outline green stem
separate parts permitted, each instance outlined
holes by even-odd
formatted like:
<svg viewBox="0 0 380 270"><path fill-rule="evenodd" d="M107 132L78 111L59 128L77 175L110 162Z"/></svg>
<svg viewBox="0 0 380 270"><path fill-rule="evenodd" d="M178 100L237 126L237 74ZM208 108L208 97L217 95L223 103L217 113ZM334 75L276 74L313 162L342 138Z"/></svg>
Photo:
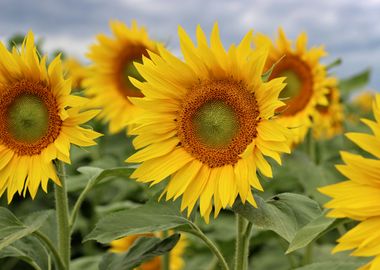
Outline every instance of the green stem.
<svg viewBox="0 0 380 270"><path fill-rule="evenodd" d="M237 238L236 236L235 258L235 270L244 270L248 269L248 255L249 241L251 233L252 227L252 223L249 223L245 218L238 214L236 214L236 232Z"/></svg>
<svg viewBox="0 0 380 270"><path fill-rule="evenodd" d="M92 185L87 184L85 188L81 193L74 206L70 217L70 223L69 223L71 231L73 230L75 225L76 219L78 215L80 208L82 204L90 190L91 190L92 186Z"/></svg>
<svg viewBox="0 0 380 270"><path fill-rule="evenodd" d="M234 269L237 270L243 270L244 258L244 248L243 244L244 232L246 226L246 222L245 219L238 214L236 214L236 233L235 252L235 265Z"/></svg>
<svg viewBox="0 0 380 270"><path fill-rule="evenodd" d="M303 260L303 265L307 265L311 263L312 263L313 251L313 244L315 243L311 242L306 248L305 253Z"/></svg>
<svg viewBox="0 0 380 270"><path fill-rule="evenodd" d="M219 263L221 267L221 270L229 270L229 267L225 259L222 254L217 247L201 230L195 223L191 223L192 230L188 231L186 231L196 236L201 239L205 243L218 259Z"/></svg>
<svg viewBox="0 0 380 270"><path fill-rule="evenodd" d="M55 194L56 210L56 214L58 229L58 236L59 252L63 260L65 268L67 270L69 269L70 259L70 251L71 239L69 221L69 214L67 193L66 186L66 179L64 163L61 161L57 161L56 166L57 172L61 182L61 187L55 184Z"/></svg>
<svg viewBox="0 0 380 270"><path fill-rule="evenodd" d="M168 252L166 253L162 256L162 270L170 270L170 253ZM163 237L166 238L170 235L169 234L168 231L163 231Z"/></svg>
<svg viewBox="0 0 380 270"><path fill-rule="evenodd" d="M251 235L253 224L254 223L248 222L244 235L243 241L244 253L244 261L243 268L247 270L248 270L249 262L248 263L249 257L249 251Z"/></svg>
<svg viewBox="0 0 380 270"><path fill-rule="evenodd" d="M46 235L38 231L36 231L32 234L47 246L52 253L56 263L59 270L64 270L65 268L65 266L60 255L58 251L54 245Z"/></svg>
<svg viewBox="0 0 380 270"><path fill-rule="evenodd" d="M287 259L292 270L293 269L297 267L297 263L293 256L293 253L290 253L285 256ZM279 244L283 247L285 253L286 249L287 251L288 246L289 245L283 242L286 240L281 239L277 237L278 238L276 238Z"/></svg>
<svg viewBox="0 0 380 270"><path fill-rule="evenodd" d="M308 154L310 158L310 160L316 164L317 164L316 152L316 148L315 141L313 137L313 133L311 129L310 129L307 135L307 140Z"/></svg>
<svg viewBox="0 0 380 270"><path fill-rule="evenodd" d="M207 270L215 270L218 265L218 259L214 256L212 260L207 268Z"/></svg>

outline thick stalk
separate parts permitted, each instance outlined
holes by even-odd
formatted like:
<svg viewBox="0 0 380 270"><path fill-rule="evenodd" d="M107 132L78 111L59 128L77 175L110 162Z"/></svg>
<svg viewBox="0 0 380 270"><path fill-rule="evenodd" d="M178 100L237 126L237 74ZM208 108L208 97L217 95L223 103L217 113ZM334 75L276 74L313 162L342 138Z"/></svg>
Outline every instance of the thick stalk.
<svg viewBox="0 0 380 270"><path fill-rule="evenodd" d="M310 129L307 135L307 150L309 157L312 162L316 164L318 163L316 149L316 143L313 137L312 129L311 131Z"/></svg>
<svg viewBox="0 0 380 270"><path fill-rule="evenodd" d="M170 270L170 253L168 252L166 253L162 256L162 270ZM163 237L166 238L170 235L169 234L168 231L163 231Z"/></svg>
<svg viewBox="0 0 380 270"><path fill-rule="evenodd" d="M207 270L216 270L216 269L218 265L218 258L214 256L212 260L207 268Z"/></svg>
<svg viewBox="0 0 380 270"><path fill-rule="evenodd" d="M251 225L248 224L248 221L240 215L236 213L236 236L235 257L235 270L246 270L248 265L247 258L248 257L247 244L248 240L247 237L250 237ZM249 228L249 232L248 236L246 232Z"/></svg>
<svg viewBox="0 0 380 270"><path fill-rule="evenodd" d="M225 259L222 254L217 247L201 230L195 223L191 223L192 230L188 231L190 233L196 236L202 240L214 254L217 257L221 268L219 269L224 270L229 270L229 267Z"/></svg>
<svg viewBox="0 0 380 270"><path fill-rule="evenodd" d="M293 256L293 253L290 253L286 255L286 257L288 261L291 268L292 269L298 268L297 267L297 263ZM278 242L282 247L284 250L284 254L285 252L288 248L288 244L283 242L286 240L281 239L277 237L278 238L276 238Z"/></svg>
<svg viewBox="0 0 380 270"><path fill-rule="evenodd" d="M56 210L56 214L58 230L57 229L58 237L58 243L59 247L58 250L63 261L66 270L69 270L70 260L70 254L71 236L69 221L69 214L67 193L66 186L65 164L61 161L57 161L56 164L57 173L60 179L61 186L55 185L55 194Z"/></svg>
<svg viewBox="0 0 380 270"><path fill-rule="evenodd" d="M310 159L314 164L318 165L319 160L318 160L316 152L316 142L314 139L312 130L311 129L308 131L307 138L308 154ZM303 265L306 265L312 262L313 252L312 253L314 242L311 242L306 248L305 253L303 259Z"/></svg>
<svg viewBox="0 0 380 270"><path fill-rule="evenodd" d="M249 251L251 235L253 224L254 223L248 222L245 232L243 240L244 253L244 261L243 268L246 270L250 269L249 268Z"/></svg>
<svg viewBox="0 0 380 270"><path fill-rule="evenodd" d="M313 259L313 242L312 242L306 247L304 256L303 261L303 265L307 265L311 263L312 263Z"/></svg>
<svg viewBox="0 0 380 270"><path fill-rule="evenodd" d="M243 240L244 231L246 226L246 222L245 219L238 214L235 215L236 219L236 233L235 252L235 265L234 269L237 270L243 270L244 253Z"/></svg>

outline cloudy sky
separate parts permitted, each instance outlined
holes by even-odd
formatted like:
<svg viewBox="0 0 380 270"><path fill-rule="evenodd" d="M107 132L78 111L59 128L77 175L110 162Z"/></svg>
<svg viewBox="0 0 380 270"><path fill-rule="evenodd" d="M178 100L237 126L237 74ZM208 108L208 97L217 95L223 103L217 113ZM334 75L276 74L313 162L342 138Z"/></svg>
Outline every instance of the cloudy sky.
<svg viewBox="0 0 380 270"><path fill-rule="evenodd" d="M260 0L256 1L242 0L237 1L229 0L194 0L188 1L170 0L11 0L0 0L0 39L4 40L16 33L24 33L30 29L34 31L38 37L44 37L44 48L49 51L60 49L83 60L89 44L93 42L96 34L100 32L109 33L108 24L109 20L116 19L128 23L133 19L146 26L151 36L169 44L169 48L178 53L177 25L181 25L194 37L195 28L198 23L209 33L215 20L219 23L224 44L237 43L249 29L253 29L257 32L262 32L274 36L279 25L283 27L290 37L294 38L300 31L308 31L310 45L325 44L329 56L324 62L328 63L339 57L343 58L343 64L334 70L340 76L347 77L370 66L373 71L370 87L380 91L380 0L317 0L313 1L293 0Z"/></svg>

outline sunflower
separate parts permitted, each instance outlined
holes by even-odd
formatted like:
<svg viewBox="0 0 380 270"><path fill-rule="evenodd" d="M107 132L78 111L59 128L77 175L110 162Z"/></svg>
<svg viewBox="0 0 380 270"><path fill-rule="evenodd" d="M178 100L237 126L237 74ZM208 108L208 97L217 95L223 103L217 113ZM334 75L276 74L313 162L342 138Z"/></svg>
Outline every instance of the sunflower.
<svg viewBox="0 0 380 270"><path fill-rule="evenodd" d="M183 269L184 265L184 261L182 257L187 244L186 238L182 234L180 239L174 248L170 251L169 255L170 269L173 270L179 270ZM149 234L140 234L128 236L117 240L112 241L110 244L111 246L110 251L117 253L125 252L133 245L135 241L141 237L158 237L162 236L158 233L155 234L151 233ZM134 270L161 270L161 257L156 257L142 264Z"/></svg>
<svg viewBox="0 0 380 270"><path fill-rule="evenodd" d="M199 199L200 211L207 221L212 210L214 201L216 218L221 208L232 206L238 194L243 202L247 201L256 206L250 187L263 190L256 173L257 168L265 176L272 177L271 167L264 157L269 156L281 164L280 153L290 151L286 143L289 131L272 119L276 110L285 104L277 98L284 85L284 78L277 78L264 83L261 78L268 51L264 49L256 50L251 49L252 32L248 33L238 46L232 45L227 52L221 43L217 24L214 25L209 46L203 30L198 26L197 33L198 46L196 47L183 29L179 27L180 41L184 62L177 58L159 45L160 56L150 52L150 59L143 57L143 64L136 64L137 69L147 82L142 82L132 79L133 83L141 90L145 97L131 99L135 105L145 110L137 120L138 126L130 132L137 136L133 141L134 147L140 150L126 160L131 163L142 163L131 176L139 181L156 184L171 176L164 191L167 200L183 195L181 210L188 209L189 215Z"/></svg>
<svg viewBox="0 0 380 270"><path fill-rule="evenodd" d="M343 132L343 127L344 113L343 106L340 100L340 96L339 89L333 86L327 96L329 103L327 106L317 106L317 113L313 117L313 134L316 139L329 139Z"/></svg>
<svg viewBox="0 0 380 270"><path fill-rule="evenodd" d="M376 122L365 119L361 119L372 131L374 135L355 133L349 133L345 135L352 141L375 158L364 157L360 155L343 152L341 154L345 165L337 165L337 169L349 180L321 188L320 191L333 199L324 206L332 209L327 215L338 218L347 217L359 221L359 224L348 232L338 240L338 244L334 250L336 252L346 250L357 249L351 254L354 256L365 256L369 257L376 256L374 261L360 269L377 270L380 266L380 234L379 230L380 224L380 145L380 95L377 95L372 107Z"/></svg>
<svg viewBox="0 0 380 270"><path fill-rule="evenodd" d="M287 85L281 93L280 98L284 99L286 105L276 111L280 114L279 120L282 124L292 129L293 134L291 143L297 144L303 141L308 130L312 126L311 117L316 114L316 109L317 105L327 106L328 102L325 95L330 91L328 89L335 86L336 82L335 78L327 77L326 67L319 62L321 57L327 55L322 47L315 47L307 50L307 37L306 33L299 34L294 47L292 46L292 42L287 38L283 30L279 28L279 35L277 41L277 45L267 36L259 34L254 37L254 42L257 47L269 46L270 50L268 59L265 66L267 69L275 65L273 71L270 76L270 79L281 77L287 77L286 81Z"/></svg>
<svg viewBox="0 0 380 270"><path fill-rule="evenodd" d="M373 100L374 100L375 92L373 91L368 90L366 91L362 91L359 95L355 96L352 103L362 110L363 113L367 113L371 112Z"/></svg>
<svg viewBox="0 0 380 270"><path fill-rule="evenodd" d="M145 28L139 28L134 20L130 29L122 22L112 21L110 27L115 37L108 37L102 34L97 37L99 43L92 46L88 55L89 59L92 61L87 78L84 81L84 85L87 89L84 93L91 98L91 102L90 106L103 109L99 116L106 122L109 122L109 129L111 133L115 133L121 130L129 124L138 114L138 109L129 101L129 97L143 97L142 93L130 82L129 76L139 80L143 80L133 65L133 62L141 62L143 56L148 56L148 51L156 51L156 42L150 40Z"/></svg>
<svg viewBox="0 0 380 270"><path fill-rule="evenodd" d="M48 179L52 179L56 184L61 185L51 160L57 159L70 163L70 143L82 146L95 145L94 139L100 135L92 130L85 129L79 126L95 116L99 112L95 111L80 112L81 106L88 101L84 98L70 95L71 87L70 81L63 78L62 66L59 57L55 58L47 69L46 64L46 57L39 58L34 43L33 33L29 32L21 47L20 52L15 48L10 52L0 43L0 149L0 197L6 189L9 203L16 192L25 196L27 189L34 199L40 184L46 193Z"/></svg>
<svg viewBox="0 0 380 270"><path fill-rule="evenodd" d="M83 80L86 76L86 69L77 59L73 58L68 58L63 60L63 69L66 76L71 79L72 83L72 88L75 89L81 89L82 87L82 82Z"/></svg>

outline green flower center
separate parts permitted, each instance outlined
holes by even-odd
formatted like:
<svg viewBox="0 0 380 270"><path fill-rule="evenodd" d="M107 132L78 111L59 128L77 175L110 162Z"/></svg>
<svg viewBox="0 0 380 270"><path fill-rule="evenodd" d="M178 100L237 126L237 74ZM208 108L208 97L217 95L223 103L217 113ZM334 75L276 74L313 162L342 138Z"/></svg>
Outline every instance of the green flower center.
<svg viewBox="0 0 380 270"><path fill-rule="evenodd" d="M141 44L127 44L123 51L121 51L119 56L116 61L118 62L116 70L116 74L118 82L118 87L120 92L126 99L129 97L143 97L142 92L131 83L129 77L135 78L137 80L141 82L145 81L143 77L139 73L133 63L142 63L142 56L149 57L148 49L145 45Z"/></svg>
<svg viewBox="0 0 380 270"><path fill-rule="evenodd" d="M279 74L279 77L286 77L285 81L287 84L280 94L280 98L292 98L297 96L300 94L302 87L302 83L300 78L298 74L295 72L291 70L285 70Z"/></svg>
<svg viewBox="0 0 380 270"><path fill-rule="evenodd" d="M56 98L46 82L36 81L21 80L5 87L0 93L0 143L21 156L27 155L31 156L39 154L58 138L63 123L59 114L59 109Z"/></svg>
<svg viewBox="0 0 380 270"><path fill-rule="evenodd" d="M215 100L206 103L202 105L196 113L193 118L193 123L196 133L201 141L206 145L213 148L220 148L229 145L238 132L239 126L238 118L232 107L227 104L223 101L219 100Z"/></svg>
<svg viewBox="0 0 380 270"><path fill-rule="evenodd" d="M240 159L239 155L245 151L247 147L257 136L257 126L260 121L259 114L259 107L254 95L244 82L230 79L221 79L219 80L210 80L200 81L189 89L188 93L184 98L176 120L178 125L178 135L182 147L194 157L211 168L220 167L229 164L235 164Z"/></svg>
<svg viewBox="0 0 380 270"><path fill-rule="evenodd" d="M49 116L48 109L43 101L38 96L30 94L25 94L16 98L10 106L9 106L7 114L8 130L16 140L26 142L32 143L37 141L47 134L49 126Z"/></svg>
<svg viewBox="0 0 380 270"><path fill-rule="evenodd" d="M289 54L280 61L275 67L270 77L272 79L279 77L286 77L285 81L287 84L280 94L280 98L284 98L285 99L286 106L279 108L278 112L285 116L290 116L295 115L301 111L305 110L310 100L313 96L313 76L312 71L308 63L296 55Z"/></svg>

